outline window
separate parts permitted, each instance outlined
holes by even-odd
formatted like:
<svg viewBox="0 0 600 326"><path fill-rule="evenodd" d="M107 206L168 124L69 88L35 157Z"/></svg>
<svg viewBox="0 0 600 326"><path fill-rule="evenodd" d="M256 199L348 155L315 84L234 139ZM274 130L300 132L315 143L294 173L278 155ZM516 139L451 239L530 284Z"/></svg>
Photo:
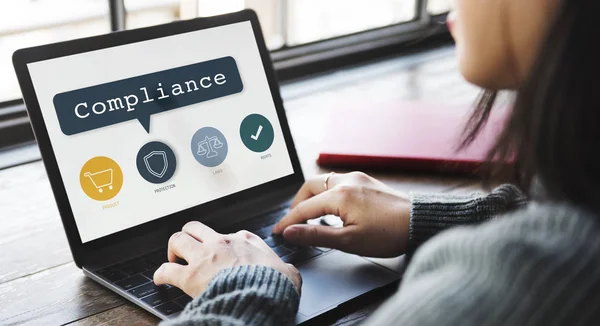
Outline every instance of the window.
<svg viewBox="0 0 600 326"><path fill-rule="evenodd" d="M180 8L180 1L176 0L125 0L124 3L126 15L126 28L129 29L144 27L166 23L181 19Z"/></svg>
<svg viewBox="0 0 600 326"><path fill-rule="evenodd" d="M305 44L407 22L417 19L420 0L259 0L124 0L126 13L126 28L135 28L159 24L181 19L216 15L240 10L246 8L252 8L259 16L268 47L273 50ZM428 0L428 14L435 15L447 13L450 9L452 0Z"/></svg>
<svg viewBox="0 0 600 326"><path fill-rule="evenodd" d="M270 49L275 49L279 48L283 45L281 13L284 7L284 1L278 0L124 0L124 5L126 13L126 28L134 28L143 27L165 23L181 19L188 19L198 17L203 17L217 15L241 10L245 8L251 8L255 10L260 17L267 44Z"/></svg>
<svg viewBox="0 0 600 326"><path fill-rule="evenodd" d="M453 0L428 0L428 7L427 9L430 15L436 15L443 14L448 12L452 9L453 1Z"/></svg>
<svg viewBox="0 0 600 326"><path fill-rule="evenodd" d="M108 2L104 0L22 0L2 2L0 13L0 102L17 99L21 96L20 91L12 65L12 55L14 51L20 48L77 38L109 32L110 28L108 17Z"/></svg>
<svg viewBox="0 0 600 326"><path fill-rule="evenodd" d="M21 95L11 62L12 53L19 48L105 33L113 30L138 28L202 16L209 16L251 8L257 12L280 79L290 78L340 66L376 56L394 52L424 40L429 40L439 35L448 38L447 32L439 23L451 8L452 0L13 0L2 2L0 13L0 150L5 147L33 139L25 111L19 99Z"/></svg>
<svg viewBox="0 0 600 326"><path fill-rule="evenodd" d="M327 1L315 0L290 0L288 10L287 45L292 46L355 33L409 21L416 19L416 0L410 0L331 0Z"/></svg>

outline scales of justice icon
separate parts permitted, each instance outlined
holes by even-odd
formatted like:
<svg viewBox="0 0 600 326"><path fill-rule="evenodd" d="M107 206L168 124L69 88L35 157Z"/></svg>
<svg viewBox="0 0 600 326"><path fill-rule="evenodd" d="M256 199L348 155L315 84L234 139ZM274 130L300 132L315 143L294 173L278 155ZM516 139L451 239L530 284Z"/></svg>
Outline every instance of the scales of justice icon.
<svg viewBox="0 0 600 326"><path fill-rule="evenodd" d="M200 156L205 156L208 158L218 157L219 153L214 149L219 149L223 147L223 143L219 140L217 136L210 137L206 136L204 140L203 140L198 143L198 147L197 154Z"/></svg>

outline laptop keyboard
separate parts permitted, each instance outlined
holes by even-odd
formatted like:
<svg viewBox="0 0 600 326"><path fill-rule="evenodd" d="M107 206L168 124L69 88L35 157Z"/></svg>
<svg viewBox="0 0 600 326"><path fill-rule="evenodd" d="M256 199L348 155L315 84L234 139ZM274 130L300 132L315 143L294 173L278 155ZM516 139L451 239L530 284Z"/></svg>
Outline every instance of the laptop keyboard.
<svg viewBox="0 0 600 326"><path fill-rule="evenodd" d="M139 299L145 304L167 316L180 311L193 299L179 289L170 285L156 286L152 281L154 272L162 263L166 262L166 248L164 248L143 256L108 267L98 272L102 277L126 291L131 295ZM296 265L323 254L331 249L298 246L287 243L281 236L271 235L272 227L277 220L287 213L287 209L279 209L251 221L255 229L245 227L241 225L234 229L247 229L261 237L284 262Z"/></svg>
<svg viewBox="0 0 600 326"><path fill-rule="evenodd" d="M104 269L97 273L104 278L127 292L131 295L139 299L145 304L159 311L164 315L170 315L182 310L192 299L178 288L168 285L156 286L152 280L154 272L164 262L166 262L166 249L162 249L139 258L124 262Z"/></svg>

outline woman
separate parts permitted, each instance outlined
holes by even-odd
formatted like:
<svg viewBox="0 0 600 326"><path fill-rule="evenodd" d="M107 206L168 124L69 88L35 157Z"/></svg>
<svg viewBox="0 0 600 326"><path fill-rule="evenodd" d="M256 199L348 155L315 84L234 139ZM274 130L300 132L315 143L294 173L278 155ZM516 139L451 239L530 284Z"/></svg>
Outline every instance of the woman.
<svg viewBox="0 0 600 326"><path fill-rule="evenodd" d="M308 181L299 192L288 215L272 230L297 243L331 247L363 255L389 257L416 251L397 293L366 322L371 325L403 324L416 325L482 325L489 324L574 325L591 323L600 319L600 189L600 170L596 145L600 135L600 94L600 32L596 18L600 11L600 0L456 0L456 10L448 21L456 41L461 72L468 81L491 91L508 89L517 91L512 116L489 158L516 161L514 175L522 189L528 189L528 203L516 186L504 185L486 196L412 195L409 199L364 174L330 175L323 186L323 177ZM187 225L169 240L169 261L174 262L176 256L185 258L190 265L165 264L154 274L156 284L173 283L195 298L182 315L168 324L292 324L298 307L301 278L294 266L285 264L256 236L245 232L223 236L198 222ZM466 130L466 143L474 139L489 113L495 94L487 91ZM343 229L297 224L324 214L337 214L345 221Z"/></svg>

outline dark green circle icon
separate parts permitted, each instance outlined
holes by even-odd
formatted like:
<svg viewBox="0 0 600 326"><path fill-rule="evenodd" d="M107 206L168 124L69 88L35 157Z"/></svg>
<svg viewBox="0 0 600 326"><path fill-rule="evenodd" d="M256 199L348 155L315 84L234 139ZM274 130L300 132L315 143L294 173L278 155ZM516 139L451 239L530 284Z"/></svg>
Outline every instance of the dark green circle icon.
<svg viewBox="0 0 600 326"><path fill-rule="evenodd" d="M250 150L256 152L263 152L270 148L274 139L274 130L269 120L260 114L251 114L242 121L240 129L240 134L243 144Z"/></svg>

